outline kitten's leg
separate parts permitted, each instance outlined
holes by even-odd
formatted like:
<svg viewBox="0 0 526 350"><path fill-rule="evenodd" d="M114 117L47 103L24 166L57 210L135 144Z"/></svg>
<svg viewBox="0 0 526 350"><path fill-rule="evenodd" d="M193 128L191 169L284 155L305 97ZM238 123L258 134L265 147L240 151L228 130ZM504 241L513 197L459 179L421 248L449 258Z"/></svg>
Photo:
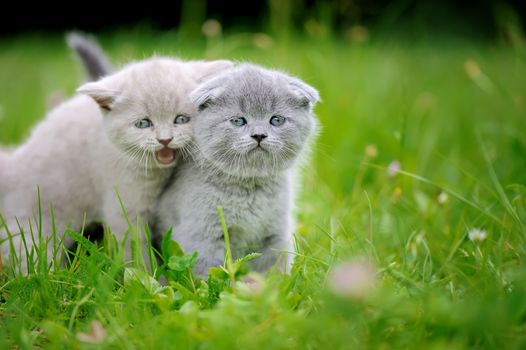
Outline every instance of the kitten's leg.
<svg viewBox="0 0 526 350"><path fill-rule="evenodd" d="M199 225L194 222L194 226L186 230L182 227L174 227L173 232L172 239L176 240L187 254L197 251L199 255L196 265L193 270L196 274L207 278L210 267L217 267L224 264L225 252L225 242L222 232L211 228ZM292 240L284 237L270 236L262 243L262 247L253 251L261 253L263 255L253 260L251 265L257 272L265 272L272 267L276 266L283 272L288 273L292 264L294 248ZM239 258L242 256L234 256L234 258Z"/></svg>
<svg viewBox="0 0 526 350"><path fill-rule="evenodd" d="M120 204L114 193L107 196L104 205L104 222L111 230L120 245L126 237L124 257L126 262L133 260L132 247L132 241L136 242L134 235L135 233L139 235L141 246L136 248L141 250L147 269L151 270L150 262L147 250L149 245L143 232L144 223L147 218L143 218L146 214L142 215L133 210L126 209L126 214L130 222L127 221Z"/></svg>
<svg viewBox="0 0 526 350"><path fill-rule="evenodd" d="M255 271L262 273L275 266L281 271L285 273L289 273L294 259L294 250L293 239L289 236L288 238L277 236L269 236L262 242L262 247L255 251L263 254L252 261L252 266Z"/></svg>
<svg viewBox="0 0 526 350"><path fill-rule="evenodd" d="M125 260L128 261L131 259L130 239L131 240L130 226L127 221L119 202L114 192L106 196L103 206L103 220L105 225L109 227L111 231L115 236L120 245L126 237L125 248ZM126 212L131 221L133 216L129 216L131 213ZM136 223L130 222L132 226Z"/></svg>
<svg viewBox="0 0 526 350"><path fill-rule="evenodd" d="M195 249L186 250L189 254L193 251L198 251L199 255L196 265L193 270L197 275L207 278L208 277L209 269L212 267L218 267L224 264L225 252L224 242L222 241L216 242L218 241L201 241L196 247Z"/></svg>
<svg viewBox="0 0 526 350"><path fill-rule="evenodd" d="M173 228L172 239L177 241L186 254L190 254L195 251L199 253L196 265L193 269L194 273L206 278L211 267L217 267L223 265L225 256L225 244L222 232L194 221L192 227L188 228L177 226ZM203 219L203 224L207 221Z"/></svg>
<svg viewBox="0 0 526 350"><path fill-rule="evenodd" d="M119 243L125 238L127 232L129 231L130 227L124 215L120 206L110 202L111 201L106 201L104 207L104 213L103 217L104 219L104 223L110 228L112 232L116 237ZM132 225L135 223L131 223Z"/></svg>

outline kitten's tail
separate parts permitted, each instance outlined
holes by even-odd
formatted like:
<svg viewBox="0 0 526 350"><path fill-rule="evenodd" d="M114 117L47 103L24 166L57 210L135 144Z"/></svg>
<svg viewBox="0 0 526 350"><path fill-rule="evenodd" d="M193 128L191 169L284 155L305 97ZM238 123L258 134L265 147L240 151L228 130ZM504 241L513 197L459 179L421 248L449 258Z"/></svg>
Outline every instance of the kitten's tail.
<svg viewBox="0 0 526 350"><path fill-rule="evenodd" d="M87 74L90 81L94 81L113 72L113 68L110 61L94 38L89 37L85 34L75 32L71 32L67 34L66 40L69 46L76 54Z"/></svg>

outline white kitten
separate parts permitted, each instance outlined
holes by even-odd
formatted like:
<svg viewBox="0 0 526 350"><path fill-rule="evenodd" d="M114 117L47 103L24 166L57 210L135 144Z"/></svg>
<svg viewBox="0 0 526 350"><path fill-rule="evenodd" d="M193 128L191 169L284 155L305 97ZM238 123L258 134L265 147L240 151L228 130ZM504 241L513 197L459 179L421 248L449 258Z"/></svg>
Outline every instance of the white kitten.
<svg viewBox="0 0 526 350"><path fill-rule="evenodd" d="M157 233L163 233L173 225L173 238L187 251L198 250L199 257L195 272L205 276L210 267L222 264L225 254L223 234L218 217L217 207L222 205L230 235L234 258L238 258L250 252L260 252L264 255L254 260L255 270L264 271L277 262L280 250L292 251L292 214L294 177L297 161L305 151L316 130L317 123L312 114L312 107L319 98L316 90L297 79L279 72L245 64L220 73L215 77L205 82L192 93L191 97L200 110L192 125L197 150L193 162L186 162L177 169L174 181L162 195L157 210L158 216ZM290 264L292 256L286 262Z"/></svg>
<svg viewBox="0 0 526 350"><path fill-rule="evenodd" d="M128 215L134 224L139 217L148 223L158 197L173 168L182 156L191 138L190 120L196 109L189 101L188 95L201 79L231 65L228 61L202 62L184 62L173 59L154 58L142 62L131 64L120 71L99 81L85 84L77 90L89 96L76 96L51 112L33 131L27 142L8 155L0 158L2 169L0 173L0 209L12 234L19 232L17 218L28 238L29 220L36 229L37 207L37 185L40 189L43 233L47 239L52 231L52 219L49 209L52 205L57 233L61 235L68 226L76 230L80 230L85 214L88 222L102 219L120 238L128 228L115 192L119 192ZM15 235L15 246L18 250L21 245L21 235ZM8 251L8 243L1 246L4 258ZM5 233L0 228L0 239L5 238Z"/></svg>

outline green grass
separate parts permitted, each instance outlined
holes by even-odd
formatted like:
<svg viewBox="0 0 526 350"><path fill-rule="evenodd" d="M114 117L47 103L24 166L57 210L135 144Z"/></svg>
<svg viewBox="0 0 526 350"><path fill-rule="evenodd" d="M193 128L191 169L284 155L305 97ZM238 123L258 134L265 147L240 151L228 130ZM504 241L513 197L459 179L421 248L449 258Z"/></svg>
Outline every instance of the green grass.
<svg viewBox="0 0 526 350"><path fill-rule="evenodd" d="M297 208L297 258L290 277L274 271L267 276L251 276L260 291L248 288L231 260L206 286L188 272L194 258L171 246L164 271L170 284L164 288L145 275L141 264L124 271L121 253L111 239L98 251L82 241L72 267L48 272L45 265L25 278L13 272L13 266L3 266L0 281L0 348L208 348L359 349L363 348L470 349L494 348L521 349L526 347L526 267L524 262L526 230L526 53L524 40L517 36L511 42L487 43L440 39L416 43L376 39L360 44L338 39L308 37L273 40L267 48L256 47L250 34L237 34L211 40L186 40L171 33L132 32L101 36L102 43L116 63L146 57L154 52L188 58L226 58L250 61L287 70L319 88L323 101L316 109L323 128L309 164L305 167ZM45 113L47 97L59 90L70 96L83 78L60 37L28 36L0 41L0 143L19 144ZM377 282L362 294L338 295L330 285L332 268L346 262L367 259L376 267ZM487 232L486 240L470 240L468 233L475 227ZM387 169L394 160L401 164L401 171L389 177Z"/></svg>

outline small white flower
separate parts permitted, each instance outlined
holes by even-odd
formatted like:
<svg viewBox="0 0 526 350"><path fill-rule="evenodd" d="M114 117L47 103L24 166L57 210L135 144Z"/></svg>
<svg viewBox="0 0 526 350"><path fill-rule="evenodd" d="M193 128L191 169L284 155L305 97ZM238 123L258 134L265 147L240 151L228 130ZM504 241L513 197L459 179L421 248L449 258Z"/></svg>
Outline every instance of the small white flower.
<svg viewBox="0 0 526 350"><path fill-rule="evenodd" d="M376 284L376 268L372 263L363 261L353 261L351 262L345 262L334 267L330 273L328 282L329 288L334 294L345 297L360 299L368 295L374 288Z"/></svg>
<svg viewBox="0 0 526 350"><path fill-rule="evenodd" d="M448 201L448 197L447 193L443 192L442 192L438 195L437 200L437 202L440 204L444 204Z"/></svg>
<svg viewBox="0 0 526 350"><path fill-rule="evenodd" d="M473 228L469 230L468 235L468 236L471 241L484 241L487 237L487 233L485 230L477 228Z"/></svg>
<svg viewBox="0 0 526 350"><path fill-rule="evenodd" d="M401 169L401 165L399 161L395 160L396 161L392 161L388 166L387 171L387 176L391 178L395 177Z"/></svg>

